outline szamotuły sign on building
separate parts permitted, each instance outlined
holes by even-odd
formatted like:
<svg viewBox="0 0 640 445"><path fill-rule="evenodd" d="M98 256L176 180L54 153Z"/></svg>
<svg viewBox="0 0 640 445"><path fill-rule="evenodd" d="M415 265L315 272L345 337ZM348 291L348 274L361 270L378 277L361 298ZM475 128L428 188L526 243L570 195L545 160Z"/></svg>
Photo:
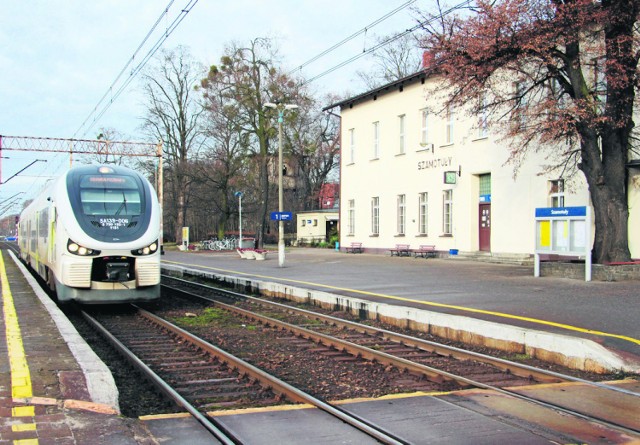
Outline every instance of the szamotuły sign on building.
<svg viewBox="0 0 640 445"><path fill-rule="evenodd" d="M591 281L591 229L592 225L590 207L576 207L535 208L535 225L536 229L534 277L540 277L540 254L555 254L567 256L585 257L585 281Z"/></svg>

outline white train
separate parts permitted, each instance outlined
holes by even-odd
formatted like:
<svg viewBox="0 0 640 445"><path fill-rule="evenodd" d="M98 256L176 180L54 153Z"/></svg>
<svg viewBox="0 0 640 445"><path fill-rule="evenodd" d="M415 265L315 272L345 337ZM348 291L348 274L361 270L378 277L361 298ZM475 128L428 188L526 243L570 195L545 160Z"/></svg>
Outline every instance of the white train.
<svg viewBox="0 0 640 445"><path fill-rule="evenodd" d="M19 222L19 243L21 259L40 275L61 302L73 300L83 303L118 303L153 300L160 297L160 208L153 187L142 175L126 167L104 165L75 167L59 178L33 201L21 214Z"/></svg>

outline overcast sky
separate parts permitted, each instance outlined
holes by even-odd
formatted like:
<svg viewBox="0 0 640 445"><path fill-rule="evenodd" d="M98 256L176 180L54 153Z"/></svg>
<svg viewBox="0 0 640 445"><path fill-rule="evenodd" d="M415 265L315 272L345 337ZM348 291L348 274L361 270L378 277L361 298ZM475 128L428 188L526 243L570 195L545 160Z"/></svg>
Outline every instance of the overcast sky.
<svg viewBox="0 0 640 445"><path fill-rule="evenodd" d="M133 0L0 0L0 135L94 139L101 128L113 128L132 140L143 140L138 126L143 113L140 81L136 77L92 128L81 127L143 41L170 1ZM212 0L191 0L192 9L163 44L163 48L172 49L179 45L187 46L195 59L206 65L217 64L225 45L232 41L246 42L257 37L276 37L285 68L294 69L404 4L408 0L331 0L315 1L273 0L268 2L253 0L216 1ZM48 178L61 174L69 165L68 155L34 154L3 149L0 179L4 182L36 158L48 158L48 163L38 162L0 187L0 217L21 210L21 200L35 196ZM305 78L311 78L360 53L374 42L375 37L403 31L417 23L411 7L426 8L430 0L419 0L329 54L306 66L301 73ZM356 71L365 69L370 61L364 57L315 81L310 85L320 92L359 93L364 88L357 80ZM160 37L189 4L189 0L176 0L115 87L117 89Z"/></svg>

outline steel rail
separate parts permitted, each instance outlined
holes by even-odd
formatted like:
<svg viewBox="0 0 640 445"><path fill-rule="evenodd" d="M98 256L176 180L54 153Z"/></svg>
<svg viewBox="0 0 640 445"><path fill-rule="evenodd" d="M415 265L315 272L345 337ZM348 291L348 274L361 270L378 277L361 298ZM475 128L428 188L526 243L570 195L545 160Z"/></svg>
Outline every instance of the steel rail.
<svg viewBox="0 0 640 445"><path fill-rule="evenodd" d="M242 443L239 440L228 433L221 431L223 427L214 420L204 415L195 407L185 399L150 368L112 334L98 321L83 310L81 314L87 322L105 338L133 365L138 369L159 389L170 398L174 400L177 404L186 410L215 437L222 443L226 445L237 445Z"/></svg>
<svg viewBox="0 0 640 445"><path fill-rule="evenodd" d="M585 420L594 422L625 433L635 435L640 434L640 429L636 429L595 416L586 414L552 403L521 394L513 390L497 387L423 365L415 363L348 342L311 331L307 329L257 314L205 297L182 290L172 288L172 291L184 293L194 297L207 300L223 308L228 308L235 313L248 313L250 318L266 320L265 323L293 331L299 331L301 336L309 334L323 340L336 345L343 345L346 350L357 350L366 349L370 351L364 357L375 356L385 359L394 359L403 364L407 361L410 365L410 369L425 368L430 372L436 372L447 378L452 379L460 383L479 388L489 390L513 397ZM178 279L191 285L195 285L228 295L234 295L243 299L251 299L255 298L201 284ZM265 300L256 299L261 303ZM594 382L583 381L589 384ZM635 392L631 394L638 396Z"/></svg>
<svg viewBox="0 0 640 445"><path fill-rule="evenodd" d="M372 335L382 335L382 338L398 342L402 344L434 352L445 357L449 356L463 360L470 359L495 366L503 370L522 377L531 377L542 382L551 383L571 382L583 384L640 398L640 393L617 387L587 380L577 377L514 362L508 360L431 341L417 338L379 328L369 326L358 323L280 303L274 302L228 290L202 284L163 274L162 277L181 282L188 285L196 285L232 298L252 301L262 305L278 307L282 309L320 321L346 327ZM202 296L212 302L217 300Z"/></svg>
<svg viewBox="0 0 640 445"><path fill-rule="evenodd" d="M202 350L215 356L229 366L236 369L241 373L248 375L262 382L266 382L271 389L277 393L281 393L293 401L314 406L358 429L385 444L407 444L407 442L390 434L381 428L354 415L312 396L244 361L177 326L143 309L134 305L139 311L140 315L168 330L182 337Z"/></svg>

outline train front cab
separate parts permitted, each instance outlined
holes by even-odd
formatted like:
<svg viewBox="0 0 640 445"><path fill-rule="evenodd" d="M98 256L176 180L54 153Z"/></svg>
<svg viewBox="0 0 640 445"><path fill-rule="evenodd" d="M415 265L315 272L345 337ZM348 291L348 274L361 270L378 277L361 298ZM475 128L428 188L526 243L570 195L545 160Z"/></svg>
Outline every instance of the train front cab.
<svg viewBox="0 0 640 445"><path fill-rule="evenodd" d="M59 301L64 302L73 300L78 302L91 304L112 303L120 303L157 300L160 296L159 251L143 258L131 256L131 252L115 252L110 256L79 257L68 254L62 254L59 266L59 276L63 282L56 279L56 292Z"/></svg>
<svg viewBox="0 0 640 445"><path fill-rule="evenodd" d="M56 292L60 301L73 300L84 303L101 303L147 301L158 299L160 295L160 252L157 236L159 232L159 208L151 187L142 177L130 171L115 167L100 167L97 172L94 167L78 170L68 175L66 185L73 214L85 237L75 236L59 224L56 236L60 252L56 276ZM84 245L77 242L83 239Z"/></svg>

